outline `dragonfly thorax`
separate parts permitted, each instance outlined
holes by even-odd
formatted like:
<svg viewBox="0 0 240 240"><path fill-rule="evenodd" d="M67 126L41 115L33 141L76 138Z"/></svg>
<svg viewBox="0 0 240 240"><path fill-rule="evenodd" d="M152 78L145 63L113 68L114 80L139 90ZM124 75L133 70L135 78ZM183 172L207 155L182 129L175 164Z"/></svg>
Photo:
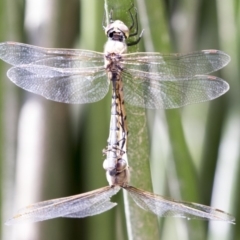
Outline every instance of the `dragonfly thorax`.
<svg viewBox="0 0 240 240"><path fill-rule="evenodd" d="M122 54L127 52L127 45L125 39L122 41L114 40L110 38L108 38L108 40L105 45L104 47L104 51L105 55L111 54L113 53L118 54Z"/></svg>

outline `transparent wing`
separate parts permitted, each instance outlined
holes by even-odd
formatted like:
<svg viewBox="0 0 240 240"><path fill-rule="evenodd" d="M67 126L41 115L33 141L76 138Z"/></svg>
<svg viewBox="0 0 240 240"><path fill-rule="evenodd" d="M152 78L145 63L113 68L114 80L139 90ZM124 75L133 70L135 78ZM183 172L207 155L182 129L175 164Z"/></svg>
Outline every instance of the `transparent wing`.
<svg viewBox="0 0 240 240"><path fill-rule="evenodd" d="M202 102L214 99L220 96L228 91L229 87L228 83L223 80L219 78L214 76L200 75L192 77L173 78L163 77L158 76L160 75L145 72L141 71L127 71L122 74L124 85L124 97L126 101L132 105L153 109L158 109L160 108L165 109L176 108L190 104Z"/></svg>
<svg viewBox="0 0 240 240"><path fill-rule="evenodd" d="M211 100L225 93L229 88L228 84L221 79L209 76L194 76L200 74L206 74L217 70L228 64L230 57L226 54L217 50L205 50L186 54L139 53L123 54L122 57L123 70L128 73L123 74L124 88L124 94L127 101L133 105L150 108L175 108L189 104ZM9 78L19 86L27 90L41 95L49 99L61 102L72 103L84 103L97 101L104 97L108 90L108 86L103 67L104 65L104 55L101 53L83 50L55 49L43 48L25 44L13 42L0 43L0 58L9 63L24 69L14 68L10 69L8 73ZM42 66L47 68L42 68L42 72L51 72L51 74L43 73L39 72ZM33 65L31 69L24 66L26 64ZM52 73L54 67L55 74Z"/></svg>
<svg viewBox="0 0 240 240"><path fill-rule="evenodd" d="M227 65L230 61L230 56L223 52L218 50L201 50L203 51L194 52L186 54L166 54L145 52L127 54L123 54L122 57L123 60L122 63L125 70L129 69L132 73L134 70L148 72L157 74L158 77L167 77L172 79L177 78L190 77L196 75L208 74L218 70L222 68Z"/></svg>
<svg viewBox="0 0 240 240"><path fill-rule="evenodd" d="M7 73L7 75L11 81L12 81L18 86L28 91L44 96L45 98L60 102L69 103L86 103L99 101L101 99L107 94L109 87L109 82L108 82L104 68L92 67L79 69L75 68L64 69L32 64L22 65L18 67L14 67L10 69Z"/></svg>
<svg viewBox="0 0 240 240"><path fill-rule="evenodd" d="M26 44L14 42L5 42L0 44L0 58L6 62L12 65L16 66L33 63L41 65L57 67L63 68L96 67L103 66L104 57L103 53L91 51L76 49L70 49L44 48Z"/></svg>
<svg viewBox="0 0 240 240"><path fill-rule="evenodd" d="M72 196L68 197L50 200L37 203L24 208L20 210L16 216L9 220L4 224L9 225L23 223L36 222L55 218L60 217L70 217L81 218L93 215L99 214L112 208L117 204L110 202L110 198L117 193L120 189L120 187L112 187L108 186L93 191L82 194Z"/></svg>
<svg viewBox="0 0 240 240"><path fill-rule="evenodd" d="M190 219L192 218L196 219L207 220L211 220L226 221L230 223L234 223L235 219L234 217L227 213L217 209L196 203L184 202L167 199L149 192L143 191L133 187L129 186L125 188L130 194L134 200L137 204L139 206L145 210L149 211L161 217L166 217L170 216L173 217L178 217Z"/></svg>

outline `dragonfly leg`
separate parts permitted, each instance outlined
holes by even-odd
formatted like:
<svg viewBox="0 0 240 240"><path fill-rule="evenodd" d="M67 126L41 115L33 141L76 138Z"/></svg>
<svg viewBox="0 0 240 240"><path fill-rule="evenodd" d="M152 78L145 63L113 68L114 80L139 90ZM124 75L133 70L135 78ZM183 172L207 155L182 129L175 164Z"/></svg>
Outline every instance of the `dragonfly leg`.
<svg viewBox="0 0 240 240"><path fill-rule="evenodd" d="M129 38L137 35L138 33L138 20L137 9L132 5L130 9L127 11L129 11L132 22L131 26L129 26L129 30L131 31L136 24L136 30L132 33L129 35ZM142 30L139 36L135 41L129 42L128 41L127 46L132 46L138 44L142 37L143 33L144 30ZM131 9L133 9L134 8L135 12L134 17L131 11Z"/></svg>
<svg viewBox="0 0 240 240"><path fill-rule="evenodd" d="M131 33L129 36L129 37L136 36L138 33L138 23L137 10L134 6L133 4L130 9L128 11L130 15L132 23L130 27L129 25L129 30L131 31L135 25L135 21L136 23L136 28L135 32ZM135 14L134 17L131 11L131 9L133 9L134 7L135 12Z"/></svg>
<svg viewBox="0 0 240 240"><path fill-rule="evenodd" d="M127 46L131 46L135 45L139 43L142 37L144 30L144 28L141 32L141 33L138 38L134 41L130 42L127 43Z"/></svg>
<svg viewBox="0 0 240 240"><path fill-rule="evenodd" d="M126 153L125 152L125 151L120 148L116 146L112 147L113 146L108 146L102 150L102 154L105 155L108 153L106 152L115 151L119 151L120 152L120 156L121 156ZM118 142L119 143L121 140Z"/></svg>

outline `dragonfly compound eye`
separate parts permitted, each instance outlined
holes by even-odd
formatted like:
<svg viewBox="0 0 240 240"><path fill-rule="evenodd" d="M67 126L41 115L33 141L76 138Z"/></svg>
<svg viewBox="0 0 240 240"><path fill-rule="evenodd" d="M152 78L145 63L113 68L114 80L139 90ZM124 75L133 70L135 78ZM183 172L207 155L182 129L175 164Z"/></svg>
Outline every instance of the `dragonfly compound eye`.
<svg viewBox="0 0 240 240"><path fill-rule="evenodd" d="M119 32L123 33L126 38L130 37L129 36L129 29L122 21L118 20L115 21L107 26L105 29L105 34L108 35L109 35L110 30L112 32L117 32L115 33Z"/></svg>

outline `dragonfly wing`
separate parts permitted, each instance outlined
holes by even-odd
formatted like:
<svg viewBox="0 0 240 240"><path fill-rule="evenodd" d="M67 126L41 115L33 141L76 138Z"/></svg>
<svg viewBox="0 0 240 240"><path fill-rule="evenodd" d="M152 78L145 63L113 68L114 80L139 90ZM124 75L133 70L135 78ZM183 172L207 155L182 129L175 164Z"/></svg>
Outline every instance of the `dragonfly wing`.
<svg viewBox="0 0 240 240"><path fill-rule="evenodd" d="M110 209L117 204L110 202L110 198L117 193L120 189L120 187L112 187L108 186L89 192L85 193L64 198L50 200L42 202L36 203L20 210L16 216L9 220L4 224L9 225L15 225L13 224L36 222L55 218L60 217L74 217L81 218L101 213Z"/></svg>
<svg viewBox="0 0 240 240"><path fill-rule="evenodd" d="M84 67L91 66L91 67L96 66L103 66L104 57L103 53L85 50L75 49L66 49L48 48L44 48L36 46L21 43L13 42L5 42L0 44L0 58L6 62L12 65L16 66L25 64L29 64L34 62L39 65L52 66L64 68L67 66L73 68L84 66ZM57 63L56 62L62 63L61 65Z"/></svg>
<svg viewBox="0 0 240 240"><path fill-rule="evenodd" d="M183 106L194 103L198 103L214 99L220 96L228 91L229 87L228 83L221 79L215 76L199 75L193 77L187 78L178 78L173 79L166 77L161 77L155 74L140 71L136 71L132 72L128 71L123 74L124 88L124 97L127 102L131 104L136 106L143 107L151 109L166 109L182 107Z"/></svg>
<svg viewBox="0 0 240 240"><path fill-rule="evenodd" d="M138 70L154 73L156 73L161 77L168 76L172 78L177 77L175 78L190 77L196 75L208 74L218 70L222 68L227 65L230 61L230 56L223 52L218 50L201 50L203 51L194 52L186 54L167 54L142 52L138 53L124 54L122 63L123 63L125 70L130 69L131 71Z"/></svg>
<svg viewBox="0 0 240 240"><path fill-rule="evenodd" d="M145 210L149 211L161 217L165 217L169 216L174 217L178 217L190 219L212 220L225 221L230 223L234 223L235 218L229 214L220 210L207 206L195 203L186 202L178 201L167 199L155 194L148 192L129 186L125 188L130 194L134 200L137 204L139 206Z"/></svg>
<svg viewBox="0 0 240 240"><path fill-rule="evenodd" d="M89 216L91 216L103 213L104 212L111 209L112 208L117 205L117 203L113 203L108 201L106 201L95 205L93 209L92 207L84 209L78 212L76 212L69 214L68 214L63 217L74 218L81 218Z"/></svg>
<svg viewBox="0 0 240 240"><path fill-rule="evenodd" d="M101 99L107 94L109 86L104 68L95 68L73 69L62 69L50 67L29 64L27 65L22 65L18 67L13 67L7 72L8 78L12 81L18 86L28 91L41 95L45 98L60 102L69 103L86 103L99 101Z"/></svg>

